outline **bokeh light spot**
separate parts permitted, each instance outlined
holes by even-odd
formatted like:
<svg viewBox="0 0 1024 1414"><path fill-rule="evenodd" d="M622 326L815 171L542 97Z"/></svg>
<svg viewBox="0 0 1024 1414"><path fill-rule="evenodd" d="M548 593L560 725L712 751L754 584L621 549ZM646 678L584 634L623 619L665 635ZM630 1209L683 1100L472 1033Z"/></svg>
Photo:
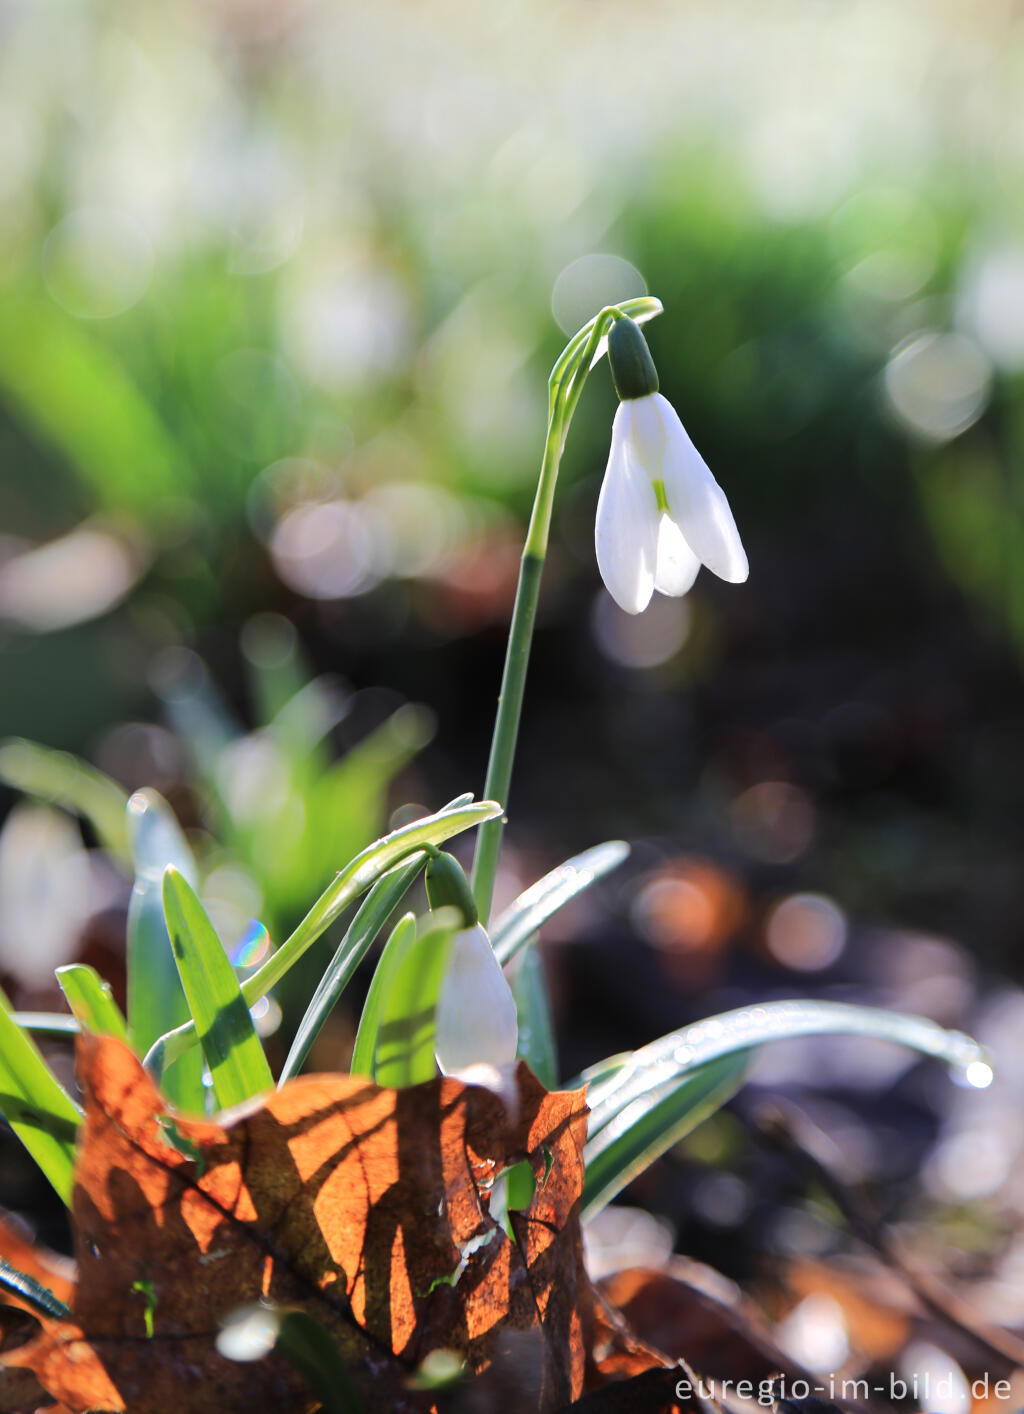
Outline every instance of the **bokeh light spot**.
<svg viewBox="0 0 1024 1414"><path fill-rule="evenodd" d="M834 1297L824 1292L813 1292L804 1298L789 1314L776 1330L776 1339L780 1347L790 1356L811 1371L824 1374L841 1368L849 1353L849 1337L843 1308Z"/></svg>
<svg viewBox="0 0 1024 1414"><path fill-rule="evenodd" d="M829 898L813 894L798 894L786 898L773 909L767 923L766 938L770 953L783 965L797 971L812 972L824 969L836 961L843 951L847 935L847 926L844 914Z"/></svg>
<svg viewBox="0 0 1024 1414"><path fill-rule="evenodd" d="M961 322L969 328L987 355L999 366L1009 371L1024 369L1024 247L1014 246L993 251L975 263L967 277L960 301Z"/></svg>
<svg viewBox="0 0 1024 1414"><path fill-rule="evenodd" d="M309 598L321 600L338 599L366 592L381 580L376 563L373 523L360 506L350 502L337 500L322 504L301 505L287 512L275 528L271 541L271 552L277 573L288 587Z"/></svg>
<svg viewBox="0 0 1024 1414"><path fill-rule="evenodd" d="M734 801L731 812L734 833L739 844L749 855L766 863L785 864L793 861L806 851L813 839L815 828L815 811L809 796L796 785L783 781L764 781L746 790Z"/></svg>
<svg viewBox="0 0 1024 1414"><path fill-rule="evenodd" d="M670 660L682 649L689 635L692 623L692 611L687 600L656 595L642 615L631 615L624 612L607 593L602 592L595 601L591 618L592 630L598 645L607 658L624 667L635 669L651 669Z"/></svg>
<svg viewBox="0 0 1024 1414"><path fill-rule="evenodd" d="M153 257L149 240L139 226L121 213L103 208L81 208L70 213L52 229L43 246L42 257L43 278L50 296L68 312L80 318L101 319L113 317L132 307L145 293L152 275Z"/></svg>
<svg viewBox="0 0 1024 1414"><path fill-rule="evenodd" d="M647 293L646 282L638 269L623 257L611 254L592 253L580 257L566 266L555 280L551 301L552 313L560 328L567 334L573 334L606 305Z"/></svg>
<svg viewBox="0 0 1024 1414"><path fill-rule="evenodd" d="M974 341L961 334L941 334L934 331L925 331L912 336L896 348L885 370L884 381L888 401L899 419L910 431L929 441L946 441L963 432L981 415L988 401L992 374L989 360Z"/></svg>

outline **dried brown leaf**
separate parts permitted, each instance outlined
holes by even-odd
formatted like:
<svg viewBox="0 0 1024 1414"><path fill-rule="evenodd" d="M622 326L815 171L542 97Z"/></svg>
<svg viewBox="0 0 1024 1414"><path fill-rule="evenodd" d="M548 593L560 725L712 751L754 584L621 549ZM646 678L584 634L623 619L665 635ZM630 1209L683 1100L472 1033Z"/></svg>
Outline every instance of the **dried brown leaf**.
<svg viewBox="0 0 1024 1414"><path fill-rule="evenodd" d="M589 1288L582 1270L578 1219L586 1113L583 1092L546 1092L525 1065L519 1065L509 1100L448 1078L396 1092L348 1075L299 1078L266 1099L213 1123L172 1114L130 1050L112 1037L82 1037L78 1046L85 1115L73 1200L79 1279L73 1302L74 1323L49 1322L42 1337L7 1360L34 1369L46 1389L75 1413L128 1409L137 1414L215 1410L222 1414L250 1414L255 1407L297 1412L312 1407L308 1392L289 1366L275 1356L251 1366L219 1356L214 1343L221 1321L236 1307L259 1300L306 1309L331 1333L353 1378L373 1408L424 1409L424 1398L406 1389L406 1376L432 1349L455 1349L478 1371L520 1333L535 1337L539 1409L555 1409L579 1395L582 1385ZM514 1217L515 1243L489 1213L489 1189L499 1173L525 1157L534 1171L537 1191L528 1209Z"/></svg>

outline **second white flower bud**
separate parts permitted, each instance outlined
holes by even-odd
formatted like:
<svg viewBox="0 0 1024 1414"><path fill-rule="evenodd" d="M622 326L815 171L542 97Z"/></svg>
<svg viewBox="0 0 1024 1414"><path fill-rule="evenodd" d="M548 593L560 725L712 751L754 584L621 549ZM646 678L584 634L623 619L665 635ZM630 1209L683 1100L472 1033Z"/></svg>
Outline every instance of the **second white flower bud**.
<svg viewBox="0 0 1024 1414"><path fill-rule="evenodd" d="M443 1073L452 1074L473 1066L488 1065L499 1068L515 1061L518 1039L517 1009L513 995L483 926L478 923L455 934L437 1005L435 1050L438 1063Z"/></svg>

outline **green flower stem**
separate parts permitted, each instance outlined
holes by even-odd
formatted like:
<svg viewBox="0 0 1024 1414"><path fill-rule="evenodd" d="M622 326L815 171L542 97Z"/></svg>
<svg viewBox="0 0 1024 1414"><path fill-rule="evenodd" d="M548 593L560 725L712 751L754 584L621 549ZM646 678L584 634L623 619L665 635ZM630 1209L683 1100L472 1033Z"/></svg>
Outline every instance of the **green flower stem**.
<svg viewBox="0 0 1024 1414"><path fill-rule="evenodd" d="M541 583L547 551L557 476L569 426L602 338L614 320L626 315L638 320L660 313L660 301L645 296L605 308L572 338L553 367L549 380L549 417L541 469L520 566L486 778L485 796L507 808L511 777ZM480 917L486 922L490 911L505 818L498 817L479 826L471 881Z"/></svg>
<svg viewBox="0 0 1024 1414"><path fill-rule="evenodd" d="M516 744L529 657L544 562L543 556L523 551L486 779L495 792L493 798L506 805ZM482 920L489 916L504 824L503 817L479 826L472 875L472 884L478 912Z"/></svg>

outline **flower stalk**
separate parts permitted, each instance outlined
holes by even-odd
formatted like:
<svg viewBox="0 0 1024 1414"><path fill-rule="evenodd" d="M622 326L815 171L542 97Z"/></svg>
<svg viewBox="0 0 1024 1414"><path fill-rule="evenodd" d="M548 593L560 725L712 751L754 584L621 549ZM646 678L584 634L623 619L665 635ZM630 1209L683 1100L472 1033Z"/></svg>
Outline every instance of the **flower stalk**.
<svg viewBox="0 0 1024 1414"><path fill-rule="evenodd" d="M507 808L509 791L541 582L546 558L557 477L568 431L589 371L603 352L602 343L614 321L626 315L638 323L656 316L663 309L659 300L644 296L604 308L569 341L550 373L548 422L540 473L522 555L486 777L485 796ZM479 829L471 881L480 917L485 923L489 916L505 819L499 818L488 822Z"/></svg>

